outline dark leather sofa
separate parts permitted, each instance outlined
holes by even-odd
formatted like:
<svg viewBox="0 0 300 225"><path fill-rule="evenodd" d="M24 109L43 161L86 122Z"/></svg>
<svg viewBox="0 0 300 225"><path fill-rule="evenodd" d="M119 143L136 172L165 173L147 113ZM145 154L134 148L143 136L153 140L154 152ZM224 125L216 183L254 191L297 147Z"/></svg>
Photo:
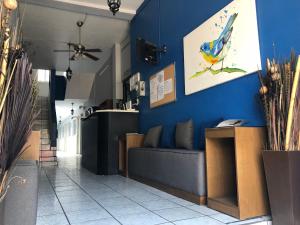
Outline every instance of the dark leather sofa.
<svg viewBox="0 0 300 225"><path fill-rule="evenodd" d="M206 200L206 187L205 156L205 152L197 150L173 149L149 148L133 148L128 150L128 167L129 177L139 180L161 189L175 195L200 204L205 204Z"/></svg>

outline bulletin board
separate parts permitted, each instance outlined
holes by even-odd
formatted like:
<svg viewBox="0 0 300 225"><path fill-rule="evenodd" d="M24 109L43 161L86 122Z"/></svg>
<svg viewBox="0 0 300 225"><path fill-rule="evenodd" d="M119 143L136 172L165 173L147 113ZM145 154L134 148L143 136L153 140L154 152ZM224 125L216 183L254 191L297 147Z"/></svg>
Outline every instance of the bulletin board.
<svg viewBox="0 0 300 225"><path fill-rule="evenodd" d="M150 108L154 108L157 107L176 101L176 88L175 63L173 63L162 70L155 74L150 77Z"/></svg>

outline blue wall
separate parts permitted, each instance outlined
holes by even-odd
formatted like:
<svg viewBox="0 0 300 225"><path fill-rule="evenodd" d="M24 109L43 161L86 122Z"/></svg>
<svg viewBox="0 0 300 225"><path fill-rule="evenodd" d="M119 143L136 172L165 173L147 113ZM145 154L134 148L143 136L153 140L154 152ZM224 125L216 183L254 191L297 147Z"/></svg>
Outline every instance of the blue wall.
<svg viewBox="0 0 300 225"><path fill-rule="evenodd" d="M140 132L144 133L151 127L162 123L164 127L161 146L165 147L174 146L174 129L177 122L193 118L195 125L195 148L204 148L204 129L213 126L222 119L241 118L248 120L250 125L256 126L260 126L264 125L264 118L257 94L259 86L257 74L249 75L242 78L207 89L188 96L184 95L184 70L183 47L183 37L189 33L225 6L231 2L230 0L208 1L191 0L187 1L181 0L146 0L131 23L132 68L133 72L141 72L143 80L147 81L147 97L142 98L140 109ZM274 2L269 0L257 0L257 9L262 62L265 62L266 57L273 57L274 53L273 42L275 45L275 50L276 56L281 58L288 57L292 47L297 51L299 49L300 35L300 5L299 0L278 0ZM160 70L172 62L176 62L177 98L176 102L154 109L149 109L149 76ZM156 66L150 66L136 60L136 54L135 41L137 37L141 37L159 46L166 44L168 48L168 53L162 56L160 64Z"/></svg>

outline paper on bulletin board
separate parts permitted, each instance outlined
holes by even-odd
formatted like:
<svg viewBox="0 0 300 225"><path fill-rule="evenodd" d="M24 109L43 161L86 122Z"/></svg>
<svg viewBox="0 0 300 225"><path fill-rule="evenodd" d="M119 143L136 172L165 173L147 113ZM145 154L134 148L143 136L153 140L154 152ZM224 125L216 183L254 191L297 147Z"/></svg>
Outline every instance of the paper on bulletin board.
<svg viewBox="0 0 300 225"><path fill-rule="evenodd" d="M155 103L161 100L165 97L164 76L164 71L160 71L155 78L151 79L150 84L150 104Z"/></svg>
<svg viewBox="0 0 300 225"><path fill-rule="evenodd" d="M169 79L165 81L164 84L164 93L165 95L169 94L173 92L173 86L172 79Z"/></svg>
<svg viewBox="0 0 300 225"><path fill-rule="evenodd" d="M134 76L133 76L132 77L131 76L129 80L130 86L130 91L134 90Z"/></svg>
<svg viewBox="0 0 300 225"><path fill-rule="evenodd" d="M162 71L158 73L157 76L158 83L157 92L157 101L159 101L163 99L164 97L164 71Z"/></svg>
<svg viewBox="0 0 300 225"><path fill-rule="evenodd" d="M158 80L156 76L155 78L151 79L150 82L150 103L152 104L156 102L157 102L157 94Z"/></svg>

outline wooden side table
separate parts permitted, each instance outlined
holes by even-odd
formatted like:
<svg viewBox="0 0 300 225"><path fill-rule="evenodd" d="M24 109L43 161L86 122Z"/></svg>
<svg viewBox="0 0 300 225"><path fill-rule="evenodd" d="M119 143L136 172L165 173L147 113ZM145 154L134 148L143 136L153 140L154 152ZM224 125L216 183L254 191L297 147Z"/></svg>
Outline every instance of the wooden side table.
<svg viewBox="0 0 300 225"><path fill-rule="evenodd" d="M144 136L143 134L129 133L128 133L123 136L119 138L119 170L120 174L124 175L124 176L128 177L128 150L131 148L135 148L143 146Z"/></svg>
<svg viewBox="0 0 300 225"><path fill-rule="evenodd" d="M262 158L262 153L265 143L265 129L256 127L232 127L230 128L224 128L206 129L206 151L207 173L208 208L209 207L230 215L239 219L245 219L269 214L268 200Z"/></svg>

